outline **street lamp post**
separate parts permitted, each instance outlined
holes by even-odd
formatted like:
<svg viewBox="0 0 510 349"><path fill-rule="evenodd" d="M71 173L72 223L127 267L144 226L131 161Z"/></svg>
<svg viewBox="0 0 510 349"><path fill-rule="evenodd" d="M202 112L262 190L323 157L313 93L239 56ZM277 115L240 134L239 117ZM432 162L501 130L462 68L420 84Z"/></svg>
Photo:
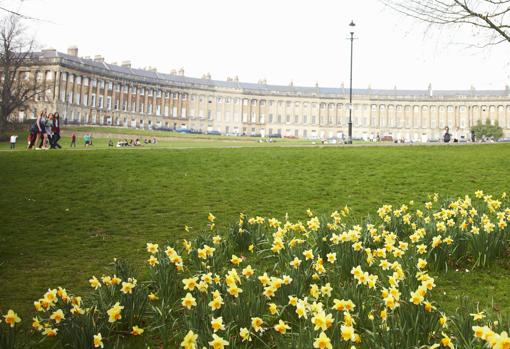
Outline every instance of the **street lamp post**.
<svg viewBox="0 0 510 349"><path fill-rule="evenodd" d="M352 108L353 110L352 101L352 85L353 63L353 52L354 30L355 24L352 20L349 25L351 28L350 36L351 46L350 68L350 78L349 99L349 112L348 133L348 144L352 144Z"/></svg>

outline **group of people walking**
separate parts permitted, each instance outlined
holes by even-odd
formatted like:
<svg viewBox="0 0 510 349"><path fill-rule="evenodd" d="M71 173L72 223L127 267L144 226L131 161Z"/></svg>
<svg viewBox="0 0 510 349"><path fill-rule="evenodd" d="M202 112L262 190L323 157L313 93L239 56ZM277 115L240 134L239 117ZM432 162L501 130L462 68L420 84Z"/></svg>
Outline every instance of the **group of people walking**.
<svg viewBox="0 0 510 349"><path fill-rule="evenodd" d="M53 149L62 148L58 142L61 138L60 133L60 117L58 112L47 114L45 110L38 115L35 123L31 126L29 135L28 136L28 145L27 149L31 149L35 148L36 150L43 149Z"/></svg>

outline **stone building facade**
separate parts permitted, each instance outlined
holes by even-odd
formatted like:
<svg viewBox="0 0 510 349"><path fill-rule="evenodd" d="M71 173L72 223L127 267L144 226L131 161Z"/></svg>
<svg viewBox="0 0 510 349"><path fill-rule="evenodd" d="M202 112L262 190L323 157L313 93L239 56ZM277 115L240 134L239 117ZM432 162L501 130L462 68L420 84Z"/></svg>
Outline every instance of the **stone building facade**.
<svg viewBox="0 0 510 349"><path fill-rule="evenodd" d="M206 132L217 131L223 134L298 137L314 139L346 136L349 114L348 88L307 87L270 85L263 81L256 83L242 83L236 78L225 81L212 80L208 74L199 79L184 76L183 69L165 75L153 69L134 69L129 62L108 65L100 55L92 58L78 56L78 48L70 48L66 54L53 50L43 50L35 55L34 64L24 72L24 79L35 79L44 92L37 96L26 110L20 111L18 118L33 118L40 110L57 111L69 123L103 125L151 129L186 129ZM352 109L353 137L367 139L388 136L397 139L420 141L439 139L447 125L454 137L468 139L471 127L479 120L497 122L503 127L505 136L510 136L510 89L486 91L469 90L457 91L433 91L431 87L427 90L398 90L354 89Z"/></svg>

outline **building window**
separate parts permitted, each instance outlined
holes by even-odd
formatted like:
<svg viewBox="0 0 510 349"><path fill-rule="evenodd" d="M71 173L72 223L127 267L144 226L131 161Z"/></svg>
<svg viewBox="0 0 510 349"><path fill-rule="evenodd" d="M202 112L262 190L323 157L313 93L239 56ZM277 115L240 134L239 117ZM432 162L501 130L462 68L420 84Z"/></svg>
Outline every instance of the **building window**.
<svg viewBox="0 0 510 349"><path fill-rule="evenodd" d="M83 99L83 105L86 106L88 105L88 94L84 94Z"/></svg>
<svg viewBox="0 0 510 349"><path fill-rule="evenodd" d="M113 84L110 80L107 85L108 86L108 90L112 90L113 86Z"/></svg>
<svg viewBox="0 0 510 349"><path fill-rule="evenodd" d="M154 90L150 89L148 91L148 96L153 96L153 91Z"/></svg>
<svg viewBox="0 0 510 349"><path fill-rule="evenodd" d="M98 99L98 108L101 109L103 108L103 96L99 96Z"/></svg>
<svg viewBox="0 0 510 349"><path fill-rule="evenodd" d="M50 81L53 80L53 72L51 71L47 71L46 74L46 80Z"/></svg>
<svg viewBox="0 0 510 349"><path fill-rule="evenodd" d="M159 116L161 115L161 105L158 104L156 107L156 115Z"/></svg>
<svg viewBox="0 0 510 349"><path fill-rule="evenodd" d="M144 96L145 92L145 90L142 86L142 88L139 88L139 94L140 96Z"/></svg>
<svg viewBox="0 0 510 349"><path fill-rule="evenodd" d="M152 104L150 103L148 103L147 113L150 115L151 113L152 115Z"/></svg>
<svg viewBox="0 0 510 349"><path fill-rule="evenodd" d="M269 118L268 121L269 123L273 123L273 114L269 114Z"/></svg>
<svg viewBox="0 0 510 349"><path fill-rule="evenodd" d="M92 79L91 82L91 86L93 87L97 87L97 80L96 79Z"/></svg>
<svg viewBox="0 0 510 349"><path fill-rule="evenodd" d="M105 85L105 84L104 80L99 80L99 87L100 89L104 89Z"/></svg>

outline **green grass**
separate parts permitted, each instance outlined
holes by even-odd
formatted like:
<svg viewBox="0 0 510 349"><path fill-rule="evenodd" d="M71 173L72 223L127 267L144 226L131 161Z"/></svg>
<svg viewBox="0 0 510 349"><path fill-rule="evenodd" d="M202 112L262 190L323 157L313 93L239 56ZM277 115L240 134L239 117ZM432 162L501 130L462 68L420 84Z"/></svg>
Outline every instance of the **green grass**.
<svg viewBox="0 0 510 349"><path fill-rule="evenodd" d="M212 141L205 149L162 149L142 150L99 149L95 151L0 151L0 214L0 308L16 308L26 317L29 313L33 300L40 297L47 288L61 285L80 294L88 290L88 277L108 271L110 261L115 257L124 257L138 266L145 262L144 246L147 241L160 242L171 241L187 236L183 228L186 223L195 230L205 226L207 213L213 211L221 225L235 221L239 212L282 217L288 213L292 219L303 218L306 208L326 214L347 204L352 208L356 217L361 218L374 211L383 203L402 203L410 200L423 201L429 193L437 192L444 196L462 195L480 189L493 193L509 192L510 145L379 147L285 147L225 148ZM510 310L510 301L506 290L510 289L509 267L499 266L488 274L483 270L467 274L451 272L438 281L446 307L454 307L455 296L462 294L472 295L475 300L487 302L488 285L493 285L495 301L503 312Z"/></svg>

